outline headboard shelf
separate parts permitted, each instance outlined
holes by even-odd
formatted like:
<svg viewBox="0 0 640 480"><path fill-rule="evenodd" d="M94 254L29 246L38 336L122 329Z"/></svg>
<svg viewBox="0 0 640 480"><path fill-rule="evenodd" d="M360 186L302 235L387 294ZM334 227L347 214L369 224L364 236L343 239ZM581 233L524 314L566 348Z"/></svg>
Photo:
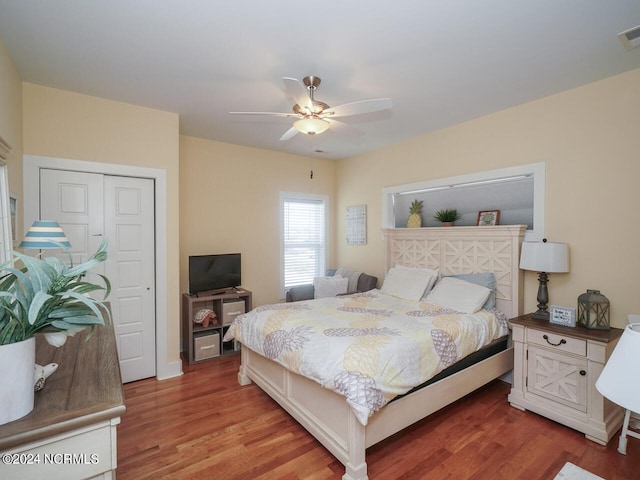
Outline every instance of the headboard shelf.
<svg viewBox="0 0 640 480"><path fill-rule="evenodd" d="M498 308L510 317L521 315L523 311L523 273L519 268L520 249L526 229L526 225L507 225L503 226L481 226L406 228L393 228L383 229L383 235L386 241L385 271L396 265L437 269L442 274L452 274L493 272L496 278L496 300Z"/></svg>

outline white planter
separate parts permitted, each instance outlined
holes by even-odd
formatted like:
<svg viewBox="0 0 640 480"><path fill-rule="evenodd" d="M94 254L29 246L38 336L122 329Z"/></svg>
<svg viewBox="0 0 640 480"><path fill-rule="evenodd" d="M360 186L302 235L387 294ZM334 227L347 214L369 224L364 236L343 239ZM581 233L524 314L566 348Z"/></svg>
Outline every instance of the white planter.
<svg viewBox="0 0 640 480"><path fill-rule="evenodd" d="M34 406L34 378L35 356L35 338L33 337L24 341L7 345L0 345L0 425L19 419L32 411Z"/></svg>

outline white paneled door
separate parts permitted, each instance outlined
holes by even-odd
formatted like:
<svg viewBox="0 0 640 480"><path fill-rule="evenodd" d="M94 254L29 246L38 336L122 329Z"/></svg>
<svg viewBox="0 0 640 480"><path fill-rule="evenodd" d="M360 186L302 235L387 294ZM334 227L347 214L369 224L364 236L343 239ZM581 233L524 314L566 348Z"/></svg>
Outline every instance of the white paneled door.
<svg viewBox="0 0 640 480"><path fill-rule="evenodd" d="M97 249L103 234L108 240L108 258L98 273L106 274L112 285L112 292L109 298L112 312L123 382L128 382L156 375L155 356L155 293L154 190L154 181L149 179L47 169L40 169L40 219L58 220L70 240L73 262L83 261Z"/></svg>
<svg viewBox="0 0 640 480"><path fill-rule="evenodd" d="M74 264L84 262L92 253L96 251L101 241L101 236L104 232L103 183L103 175L57 170L51 170L41 169L40 174L40 220L55 220L59 222L71 244L70 252ZM58 250L43 251L43 256L55 254L68 263L68 258ZM94 271L104 274L104 266L102 265Z"/></svg>

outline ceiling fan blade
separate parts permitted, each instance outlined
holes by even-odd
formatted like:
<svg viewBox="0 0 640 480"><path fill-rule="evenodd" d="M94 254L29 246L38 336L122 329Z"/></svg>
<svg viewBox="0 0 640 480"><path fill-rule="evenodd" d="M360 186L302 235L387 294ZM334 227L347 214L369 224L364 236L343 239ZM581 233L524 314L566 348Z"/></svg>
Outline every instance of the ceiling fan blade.
<svg viewBox="0 0 640 480"><path fill-rule="evenodd" d="M299 115L292 113L270 112L229 112L229 114L238 115L257 115L270 116L293 117L299 117Z"/></svg>
<svg viewBox="0 0 640 480"><path fill-rule="evenodd" d="M290 139L294 137L298 132L298 130L293 127L292 127L284 133L280 138L279 140L281 141L285 141Z"/></svg>
<svg viewBox="0 0 640 480"><path fill-rule="evenodd" d="M391 99L387 98L383 98L379 99L376 99L360 101L344 104L328 109L328 111L324 112L322 116L326 115L331 118L336 117L341 117L371 113L383 110L391 109L392 105Z"/></svg>
<svg viewBox="0 0 640 480"><path fill-rule="evenodd" d="M364 135L364 132L360 129L354 126L331 118L329 121L330 125L329 130L333 131L339 134L344 136L355 137L360 137Z"/></svg>
<svg viewBox="0 0 640 480"><path fill-rule="evenodd" d="M287 94L293 102L303 108L311 109L312 105L311 99L309 95L306 87L298 80L294 78L287 77L283 77L285 88Z"/></svg>

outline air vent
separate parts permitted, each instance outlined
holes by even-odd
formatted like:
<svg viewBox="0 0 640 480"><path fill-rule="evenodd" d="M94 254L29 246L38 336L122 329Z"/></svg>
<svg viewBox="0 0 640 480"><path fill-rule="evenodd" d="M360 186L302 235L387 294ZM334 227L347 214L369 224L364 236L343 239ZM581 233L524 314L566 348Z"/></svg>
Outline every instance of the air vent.
<svg viewBox="0 0 640 480"><path fill-rule="evenodd" d="M640 47L640 25L633 28L625 31L618 34L618 37L624 46L627 50L631 50L635 48Z"/></svg>

